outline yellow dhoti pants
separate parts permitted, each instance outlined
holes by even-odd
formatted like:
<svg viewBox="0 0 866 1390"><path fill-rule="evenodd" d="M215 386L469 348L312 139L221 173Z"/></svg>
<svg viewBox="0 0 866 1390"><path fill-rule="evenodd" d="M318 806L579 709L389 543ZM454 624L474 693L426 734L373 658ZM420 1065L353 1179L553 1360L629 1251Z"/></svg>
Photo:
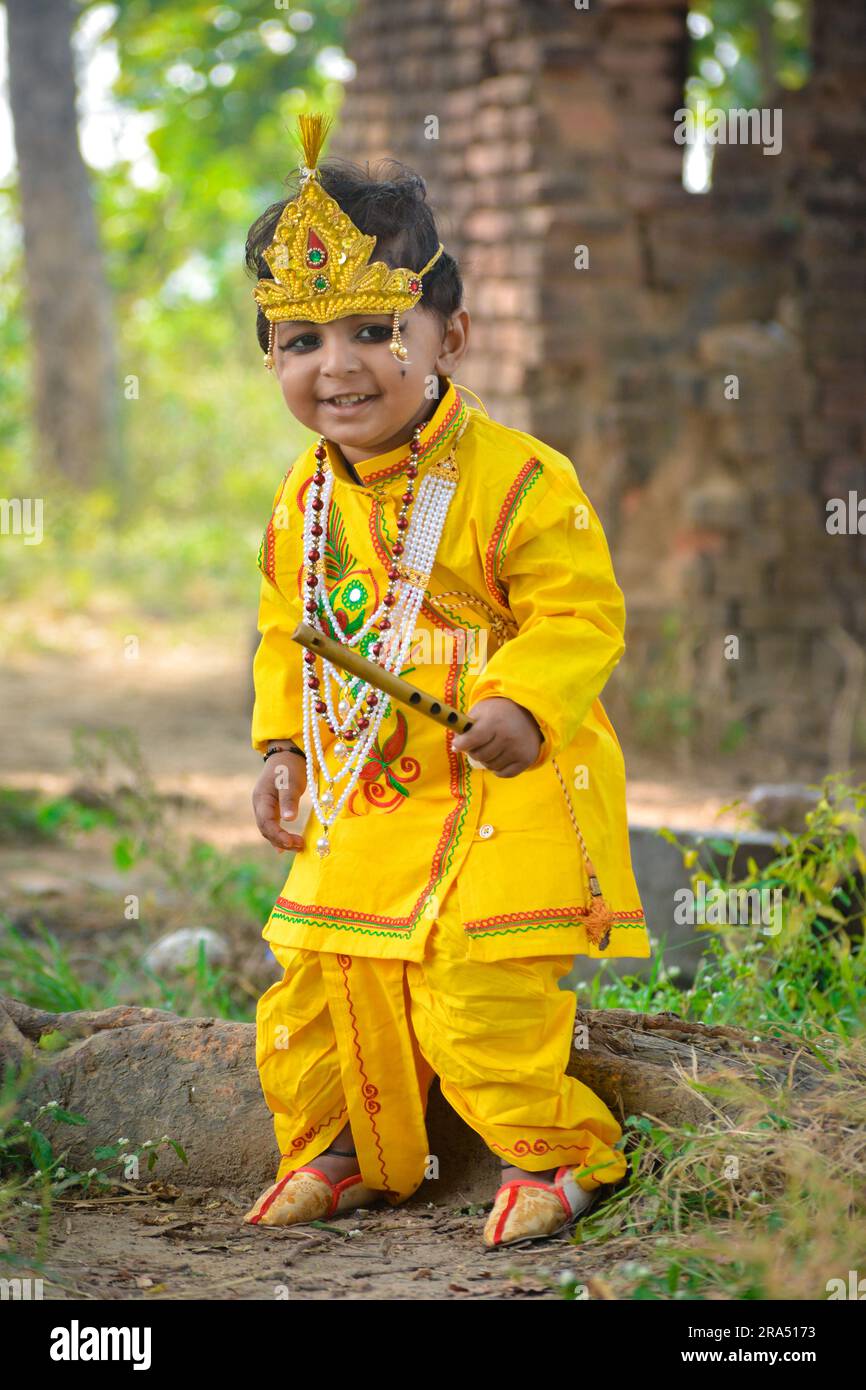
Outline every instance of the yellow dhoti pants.
<svg viewBox="0 0 866 1390"><path fill-rule="evenodd" d="M626 1156L613 1146L623 1133L612 1112L590 1088L567 1074L577 997L557 984L573 965L572 956L533 957L489 963L467 960L465 932L457 912L456 893L449 889L443 898L421 962L357 957L270 944L285 974L260 997L257 1010L256 1063L281 1154L277 1177L316 1159L349 1121L364 1183L394 1203L404 1201L421 1185L431 1160L425 1122L427 1095L435 1074L445 1099L501 1160L537 1172L567 1163L595 1169L577 1180L588 1190L619 1180L627 1170Z"/></svg>

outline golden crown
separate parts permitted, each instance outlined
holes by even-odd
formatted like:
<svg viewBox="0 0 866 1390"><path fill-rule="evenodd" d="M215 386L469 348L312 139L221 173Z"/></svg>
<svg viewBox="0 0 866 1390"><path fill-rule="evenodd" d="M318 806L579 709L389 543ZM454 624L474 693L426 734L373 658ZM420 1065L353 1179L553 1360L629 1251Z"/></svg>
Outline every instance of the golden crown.
<svg viewBox="0 0 866 1390"><path fill-rule="evenodd" d="M422 278L443 252L442 244L421 271L387 266L384 262L370 260L377 238L363 234L321 185L317 162L331 120L320 113L298 116L298 126L305 160L299 167L301 186L298 196L283 208L270 244L263 255L275 278L260 278L252 292L261 310L272 324L266 366L273 366L274 323L291 319L323 323L354 313L394 313L394 328L390 350L405 362L406 350L399 340L398 314L412 308L422 296Z"/></svg>

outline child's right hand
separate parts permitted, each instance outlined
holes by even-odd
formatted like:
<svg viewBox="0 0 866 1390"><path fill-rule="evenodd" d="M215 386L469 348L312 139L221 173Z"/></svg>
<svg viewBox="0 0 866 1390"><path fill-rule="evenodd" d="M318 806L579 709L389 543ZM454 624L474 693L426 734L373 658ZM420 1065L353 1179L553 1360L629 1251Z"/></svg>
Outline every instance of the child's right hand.
<svg viewBox="0 0 866 1390"><path fill-rule="evenodd" d="M253 790L252 803L257 826L261 834L279 851L305 848L302 835L288 832L281 827L280 819L293 820L297 817L300 798L306 787L306 764L304 759L293 752L273 754L267 761Z"/></svg>

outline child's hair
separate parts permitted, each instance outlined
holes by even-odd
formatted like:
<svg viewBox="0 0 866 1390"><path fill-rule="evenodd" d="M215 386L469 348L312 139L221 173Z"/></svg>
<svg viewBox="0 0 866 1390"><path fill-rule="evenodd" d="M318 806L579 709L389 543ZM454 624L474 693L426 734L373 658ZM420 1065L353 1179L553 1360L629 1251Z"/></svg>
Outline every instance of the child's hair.
<svg viewBox="0 0 866 1390"><path fill-rule="evenodd" d="M363 233L377 237L372 259L383 261L392 268L421 269L434 254L440 241L433 210L426 200L426 184L420 175L395 159L382 160L376 171L384 169L385 177L371 177L369 163L366 171L356 164L336 158L323 161L318 165L322 186ZM424 277L422 295L417 304L439 315L444 326L463 301L463 284L456 260L445 250ZM250 227L246 242L245 258L247 269L256 278L274 278L263 254L270 244L279 218L288 201L297 196L297 191L269 207ZM259 307L256 320L256 336L263 351L267 351L270 323Z"/></svg>

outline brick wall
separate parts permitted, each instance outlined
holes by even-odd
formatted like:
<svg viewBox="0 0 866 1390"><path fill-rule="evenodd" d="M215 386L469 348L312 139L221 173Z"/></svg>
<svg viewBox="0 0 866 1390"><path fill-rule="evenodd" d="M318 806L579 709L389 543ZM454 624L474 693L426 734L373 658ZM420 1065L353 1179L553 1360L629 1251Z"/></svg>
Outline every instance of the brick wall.
<svg viewBox="0 0 866 1390"><path fill-rule="evenodd" d="M866 11L837 0L817 6L813 47L815 76L802 93L772 99L784 109L784 151L772 158L753 146L718 148L712 193L692 196L681 187L682 151L672 138L687 65L686 0L591 0L588 12L561 0L360 0L347 42L358 76L349 86L332 152L363 160L396 154L423 173L448 246L461 262L473 324L472 346L457 377L481 396L492 416L543 438L570 456L603 519L628 605L627 655L607 689L606 702L621 731L695 755L739 747L763 775L816 775L866 751L860 666L866 631L863 537L827 537L824 500L857 488L865 496L863 390L866 290L860 107L866 49ZM740 398L725 399L725 381L735 375ZM588 268L575 268L575 250L588 248ZM724 656L731 637L740 643L736 661Z"/></svg>

